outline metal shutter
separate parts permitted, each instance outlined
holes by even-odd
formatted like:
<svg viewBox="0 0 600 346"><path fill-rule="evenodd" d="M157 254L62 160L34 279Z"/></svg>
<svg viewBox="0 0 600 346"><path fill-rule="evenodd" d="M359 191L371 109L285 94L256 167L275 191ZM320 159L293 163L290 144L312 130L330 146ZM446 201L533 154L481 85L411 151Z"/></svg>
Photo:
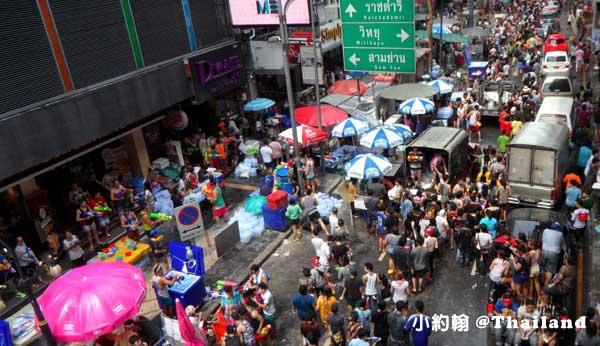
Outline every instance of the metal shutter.
<svg viewBox="0 0 600 346"><path fill-rule="evenodd" d="M5 5L0 6L0 43L0 119L2 114L64 93L63 87L43 23L36 4L35 0L21 0L17 1L4 1Z"/></svg>
<svg viewBox="0 0 600 346"><path fill-rule="evenodd" d="M130 72L136 69L130 43L123 16L120 0L49 0L50 4L66 58L76 88L80 88L98 83Z"/></svg>
<svg viewBox="0 0 600 346"><path fill-rule="evenodd" d="M188 39L181 1L179 0L131 0L131 7L144 59L145 65L147 66L177 57L185 54L191 51Z"/></svg>
<svg viewBox="0 0 600 346"><path fill-rule="evenodd" d="M205 47L209 45L223 40L232 38L231 25L229 22L229 14L228 1L224 0L189 0L190 9L194 30L199 48Z"/></svg>

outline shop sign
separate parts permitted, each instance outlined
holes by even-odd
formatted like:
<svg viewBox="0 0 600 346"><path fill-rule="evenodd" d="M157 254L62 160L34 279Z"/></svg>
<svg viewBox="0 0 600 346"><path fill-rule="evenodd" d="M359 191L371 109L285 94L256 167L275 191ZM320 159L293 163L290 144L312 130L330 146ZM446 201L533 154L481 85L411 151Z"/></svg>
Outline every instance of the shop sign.
<svg viewBox="0 0 600 346"><path fill-rule="evenodd" d="M314 46L301 46L300 52L301 58L301 64L302 76L303 84L310 84L312 85L316 83L315 68L315 64L317 64L318 70L317 68L319 79L319 84L324 85L324 79L323 60L321 50L317 47L317 56L315 59L314 52Z"/></svg>
<svg viewBox="0 0 600 346"><path fill-rule="evenodd" d="M229 0L232 23L235 26L242 26L279 25L279 13L280 11L277 0ZM307 0L294 0L290 5L286 14L287 24L290 25L310 24L310 15ZM285 6L288 0L282 0L282 6Z"/></svg>
<svg viewBox="0 0 600 346"><path fill-rule="evenodd" d="M335 20L320 27L320 32L321 46L322 52L326 52L342 45L342 28L340 20Z"/></svg>
<svg viewBox="0 0 600 346"><path fill-rule="evenodd" d="M196 63L199 75L199 80L201 85L208 87L212 94L219 94L229 89L237 87L240 83L242 67L240 55L236 55L217 61L202 60Z"/></svg>

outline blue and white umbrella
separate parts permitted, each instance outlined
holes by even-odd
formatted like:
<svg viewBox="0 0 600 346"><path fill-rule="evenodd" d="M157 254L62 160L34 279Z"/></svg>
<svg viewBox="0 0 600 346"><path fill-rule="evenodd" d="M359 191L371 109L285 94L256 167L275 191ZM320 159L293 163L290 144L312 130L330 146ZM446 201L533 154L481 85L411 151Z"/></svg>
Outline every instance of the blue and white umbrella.
<svg viewBox="0 0 600 346"><path fill-rule="evenodd" d="M432 24L432 35L436 35L439 36L440 34L440 30L442 31L442 35L445 34L450 34L453 32L445 26L442 26L438 24L434 24L433 26Z"/></svg>
<svg viewBox="0 0 600 346"><path fill-rule="evenodd" d="M435 106L433 102L427 99L417 97L409 99L402 103L399 107L399 111L401 114L412 115L419 115L429 113L434 111Z"/></svg>
<svg viewBox="0 0 600 346"><path fill-rule="evenodd" d="M378 128L372 129L367 132L361 137L360 141L360 145L373 149L387 149L395 147L404 143L405 141L404 137L395 131L389 128L385 127L380 127Z"/></svg>
<svg viewBox="0 0 600 346"><path fill-rule="evenodd" d="M351 137L359 135L363 133L369 129L369 124L365 121L354 118L347 118L340 123L336 125L332 130L332 136L337 137Z"/></svg>
<svg viewBox="0 0 600 346"><path fill-rule="evenodd" d="M412 138L415 134L407 125L399 124L395 124L386 126L392 129L403 137L405 141L406 141Z"/></svg>
<svg viewBox="0 0 600 346"><path fill-rule="evenodd" d="M447 106L439 109L437 113L437 119L446 120L450 119L453 116L454 112L452 108Z"/></svg>
<svg viewBox="0 0 600 346"><path fill-rule="evenodd" d="M357 156L349 162L349 167L347 170L347 174L350 178L363 179L371 179L380 177L390 173L392 169L392 165L388 159L382 156L374 154L363 154Z"/></svg>
<svg viewBox="0 0 600 346"><path fill-rule="evenodd" d="M244 105L244 110L247 111L260 111L265 110L274 105L275 101L272 100L267 98L258 98L251 101L250 101Z"/></svg>
<svg viewBox="0 0 600 346"><path fill-rule="evenodd" d="M439 94L444 94L453 92L454 86L446 81L442 80L436 80L432 81L427 83L427 84L436 88L439 92Z"/></svg>

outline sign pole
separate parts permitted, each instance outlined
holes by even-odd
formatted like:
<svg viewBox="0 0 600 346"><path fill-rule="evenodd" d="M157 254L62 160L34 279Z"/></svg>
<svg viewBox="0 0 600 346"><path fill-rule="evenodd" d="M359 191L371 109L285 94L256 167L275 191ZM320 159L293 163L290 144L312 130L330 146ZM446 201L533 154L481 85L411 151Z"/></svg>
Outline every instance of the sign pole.
<svg viewBox="0 0 600 346"><path fill-rule="evenodd" d="M285 75L287 96L288 100L292 130L294 150L294 157L296 161L296 176L298 184L300 187L301 194L304 194L304 187L302 175L300 172L301 167L299 157L299 150L297 130L297 125L295 117L295 111L294 98L292 90L291 77L287 55L289 42L287 32L287 27L286 14L288 7L295 0L288 0L284 8L282 4L282 0L277 0L277 3L279 11L279 18L280 34L282 42L283 66Z"/></svg>
<svg viewBox="0 0 600 346"><path fill-rule="evenodd" d="M315 88L317 109L318 121L318 126L319 130L322 130L321 106L320 99L320 76L318 62L319 60L317 54L320 53L321 55L321 61L322 59L322 52L319 48L320 48L320 39L317 31L315 22L318 21L317 4L316 0L311 0L311 21L313 37L313 53L315 61Z"/></svg>

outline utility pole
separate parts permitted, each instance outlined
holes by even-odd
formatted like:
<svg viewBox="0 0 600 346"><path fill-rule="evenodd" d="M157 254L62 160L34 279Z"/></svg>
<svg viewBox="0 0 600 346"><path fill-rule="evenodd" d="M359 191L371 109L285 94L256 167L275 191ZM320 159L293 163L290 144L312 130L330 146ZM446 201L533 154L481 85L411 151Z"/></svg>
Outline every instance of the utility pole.
<svg viewBox="0 0 600 346"><path fill-rule="evenodd" d="M288 0L285 5L285 8L282 4L282 0L277 0L279 15L280 34L282 43L283 66L285 75L287 96L289 106L292 129L294 152L298 185L300 186L301 193L304 194L304 186L302 176L300 172L301 167L299 157L299 150L297 128L295 116L295 109L293 92L292 88L291 77L289 69L289 64L287 55L289 48L289 42L288 38L286 13L289 7L293 2L295 0Z"/></svg>
<svg viewBox="0 0 600 346"><path fill-rule="evenodd" d="M319 59L318 53L322 54L320 47L320 36L318 30L316 30L317 25L314 23L317 22L318 24L318 15L317 8L318 4L315 0L311 0L312 7L311 14L311 20L313 39L313 48L315 76L315 88L317 109L318 123L318 128L322 130L321 108L320 97L320 76L318 63ZM321 58L322 61L322 55Z"/></svg>

